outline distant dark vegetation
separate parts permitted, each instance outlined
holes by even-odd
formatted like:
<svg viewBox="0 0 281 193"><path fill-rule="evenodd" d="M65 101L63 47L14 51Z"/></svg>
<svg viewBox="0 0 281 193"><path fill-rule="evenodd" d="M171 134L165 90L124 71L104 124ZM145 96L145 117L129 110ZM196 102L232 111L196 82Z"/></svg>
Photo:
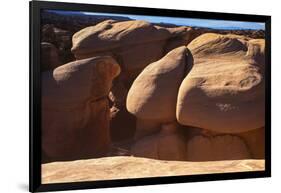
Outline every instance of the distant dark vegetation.
<svg viewBox="0 0 281 193"><path fill-rule="evenodd" d="M41 12L41 42L47 42L52 44L58 49L59 57L62 63L66 63L75 60L74 56L71 52L72 42L72 38L73 34L82 29L86 27L95 25L103 21L108 20L126 21L131 20L129 17L113 16L92 15L74 14L62 14L46 11ZM264 38L265 34L264 30L223 30L207 28L193 27L203 31L203 33L211 32L215 33L226 34L233 33L231 34L242 35L253 38ZM178 25L167 23L152 23L155 25L168 28L179 27Z"/></svg>

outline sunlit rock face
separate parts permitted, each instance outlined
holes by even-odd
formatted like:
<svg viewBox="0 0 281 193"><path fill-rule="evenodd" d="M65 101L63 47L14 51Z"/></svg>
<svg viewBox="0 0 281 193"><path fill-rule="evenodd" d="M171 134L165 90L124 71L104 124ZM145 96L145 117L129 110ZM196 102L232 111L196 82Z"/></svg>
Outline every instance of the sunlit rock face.
<svg viewBox="0 0 281 193"><path fill-rule="evenodd" d="M191 71L187 74L180 87L177 102L177 119L180 124L193 126L210 130L215 132L226 133L240 133L256 129L264 126L265 109L264 64L265 66L264 55L264 39L251 39L243 36L214 34L203 34L191 42L188 46L194 58L194 65Z"/></svg>
<svg viewBox="0 0 281 193"><path fill-rule="evenodd" d="M42 184L53 183L74 182L118 179L139 178L169 176L192 175L216 173L246 172L251 171L264 171L264 160L243 160L221 161L194 162L182 161L167 161L127 156L119 156L115 157L108 157L96 159L82 160L67 162L57 162L45 164L42 165ZM70 172L73 175L69 175Z"/></svg>
<svg viewBox="0 0 281 193"><path fill-rule="evenodd" d="M160 59L169 51L180 46L186 45L193 39L198 36L200 32L191 28L185 27L166 28L155 25L148 22L139 20L125 21L120 22L112 20L107 20L96 25L85 28L74 34L72 39L73 43L72 51L77 59L85 58L100 55L110 55L114 56L121 66L123 75L129 82L133 81L136 77L147 65Z"/></svg>

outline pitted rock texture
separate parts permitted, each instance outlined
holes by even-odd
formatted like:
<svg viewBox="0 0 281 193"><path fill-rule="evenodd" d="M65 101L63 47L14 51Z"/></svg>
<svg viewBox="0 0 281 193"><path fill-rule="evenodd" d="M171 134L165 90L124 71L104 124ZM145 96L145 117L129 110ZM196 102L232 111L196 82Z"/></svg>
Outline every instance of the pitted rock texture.
<svg viewBox="0 0 281 193"><path fill-rule="evenodd" d="M209 34L203 34L191 42L188 46L194 58L194 65L181 84L178 95L177 104L177 119L180 124L202 128L216 132L227 133L240 133L256 129L264 126L265 106L264 67L265 63L264 58L264 39L251 39L243 36L231 35Z"/></svg>

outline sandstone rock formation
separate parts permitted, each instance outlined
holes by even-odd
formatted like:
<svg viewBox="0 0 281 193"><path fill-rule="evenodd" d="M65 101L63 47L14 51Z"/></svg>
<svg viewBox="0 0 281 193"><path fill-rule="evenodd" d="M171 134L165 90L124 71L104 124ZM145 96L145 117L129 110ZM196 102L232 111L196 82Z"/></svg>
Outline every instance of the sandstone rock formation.
<svg viewBox="0 0 281 193"><path fill-rule="evenodd" d="M42 51L41 61L42 65L42 144L45 161L69 160L119 155L130 155L165 160L206 161L215 160L264 159L264 72L265 68L264 53L264 39L251 39L251 37L263 37L264 31L249 32L236 30L231 32L241 35L228 34L229 30L218 30L150 23L126 18L122 20L107 20L100 23L88 21L86 23L67 21L67 25L63 22L57 25L44 25L41 30L42 40L47 42L41 43ZM262 162L255 161L221 162L207 162L201 166L187 162L177 167L171 162L164 162L146 159L127 157L128 163L121 158L102 158L95 160L77 162L82 163L83 177L74 161L68 165L77 173L73 180L88 179L109 178L132 176L133 170L139 167L144 173L133 174L133 177L142 177L146 170L141 166L148 163L148 174L171 175L192 174L203 172L211 173L231 170L260 167ZM114 163L110 166L106 165L97 166L100 170L105 168L110 174L98 173L96 177L83 170L97 169L90 164L108 164L110 159ZM48 177L43 178L47 181L55 179L67 181L67 177L59 178L57 173L50 174L48 169ZM67 172L56 168L61 165L54 162L54 172ZM123 172L116 172L114 168L109 167L121 164L115 167ZM63 65L61 64L74 60L79 60ZM124 169L130 169L128 173L123 173ZM161 171L155 171L156 164ZM127 148L122 149L120 143ZM121 165L128 164L128 168Z"/></svg>
<svg viewBox="0 0 281 193"><path fill-rule="evenodd" d="M190 72L183 81L180 87L177 102L177 119L181 124L193 126L221 133L240 133L256 129L264 126L264 106L265 99L264 92L264 39L257 40L235 35L203 34L191 42L188 46L192 53L194 58L194 66Z"/></svg>
<svg viewBox="0 0 281 193"><path fill-rule="evenodd" d="M130 76L132 74L134 75L139 72L148 64L162 57L163 53L164 40L168 38L170 34L167 30L162 29L158 29L148 22L142 21L129 21L119 22L108 20L97 24L97 25L85 28L74 34L72 41L73 41L72 51L77 59L85 58L102 54L114 55L120 64L121 64L122 72L126 73Z"/></svg>
<svg viewBox="0 0 281 193"><path fill-rule="evenodd" d="M120 22L111 20L107 20L96 25L82 29L82 30L74 34L72 51L77 59L100 55L110 55L114 56L121 66L123 75L130 81L131 81L149 64L158 60L162 57L169 51L177 47L185 45L188 43L199 34L190 28L185 27L169 28L159 27L145 21L126 21Z"/></svg>
<svg viewBox="0 0 281 193"><path fill-rule="evenodd" d="M52 70L61 65L61 62L59 58L59 52L58 50L53 44L45 42L42 42L41 45L41 56L40 61L41 59L41 65L42 71L51 70Z"/></svg>
<svg viewBox="0 0 281 193"><path fill-rule="evenodd" d="M180 132L177 126L179 126L177 124L173 123L169 124L162 124L160 131L157 132L148 136L144 137L136 142L132 147L131 151L132 155L139 157L143 157L156 159L167 160L176 160L181 161L185 160L186 152L186 143L184 137Z"/></svg>
<svg viewBox="0 0 281 193"><path fill-rule="evenodd" d="M110 145L109 122L109 109L107 96L110 90L112 81L120 72L120 68L117 62L112 57L96 57L87 59L75 61L64 65L57 68L53 71L44 72L42 75L42 149L50 160L64 160L79 159L104 155L107 151Z"/></svg>
<svg viewBox="0 0 281 193"><path fill-rule="evenodd" d="M181 82L192 66L193 59L188 50L184 46L175 49L170 52L164 57L162 59L147 66L135 80L132 85L127 96L127 107L128 111L136 116L138 120L137 123L137 129L136 133L137 137L144 136L150 130L154 129L162 123L172 122L176 120L176 106L178 91Z"/></svg>
<svg viewBox="0 0 281 193"><path fill-rule="evenodd" d="M255 159L264 159L265 155L265 128L263 127L261 128L260 128L246 132L240 133L237 134L237 136L241 137L245 142L251 153L251 157Z"/></svg>
<svg viewBox="0 0 281 193"><path fill-rule="evenodd" d="M140 158L124 156L117 157L110 157L85 160L80 160L68 162L57 162L45 164L42 165L42 184L87 181L106 180L117 179L140 178L150 177L169 176L190 175L216 173L242 172L251 171L263 171L265 168L264 160L246 160L224 161L193 162L169 161L164 161L144 158Z"/></svg>
<svg viewBox="0 0 281 193"><path fill-rule="evenodd" d="M72 37L73 33L69 31L54 27L54 31L56 39L56 44L59 49L60 57L61 61L62 61L65 63L67 63L71 61L75 60L75 59L71 51L72 43Z"/></svg>
<svg viewBox="0 0 281 193"><path fill-rule="evenodd" d="M178 89L183 78L188 72L192 66L192 57L186 47L182 46L173 50L160 60L148 65L139 75L132 84L127 97L127 107L128 111L137 117L137 126L135 136L136 141L132 148L132 154L136 156L146 157L158 159L171 160L185 160L185 152L186 146L184 137L180 134L178 126L175 121L176 119L176 102ZM168 146L164 144L171 144Z"/></svg>
<svg viewBox="0 0 281 193"><path fill-rule="evenodd" d="M138 44L142 44L153 41L166 39L169 35L169 32L165 30L159 30L149 23L144 21L133 21L117 22L112 20L108 20L97 24L97 25L85 28L75 34L74 35L72 40L73 42L72 52L75 54L76 58L84 58L94 53L103 51L107 51L110 49L119 47L127 45Z"/></svg>
<svg viewBox="0 0 281 193"><path fill-rule="evenodd" d="M170 32L171 36L167 41L166 45L165 46L165 53L167 53L172 50L178 47L182 46L187 45L194 39L203 33L203 31L198 29L189 27L181 26L182 27L166 28L166 29Z"/></svg>
<svg viewBox="0 0 281 193"><path fill-rule="evenodd" d="M58 50L58 54L60 62L61 60L61 65L69 62L74 60L75 59L72 53L71 52L72 43L71 38L73 34L72 32L55 27L55 25L51 24L45 24L47 25L43 25L41 29L41 41L43 42L47 42L53 44ZM43 52L42 52L43 54L45 53Z"/></svg>
<svg viewBox="0 0 281 193"><path fill-rule="evenodd" d="M252 158L250 154L249 150L246 145L242 139L236 136L226 135L222 135L210 137L206 137L201 135L198 135L189 140L187 144L187 160L192 161L210 161L229 160L250 159Z"/></svg>
<svg viewBox="0 0 281 193"><path fill-rule="evenodd" d="M152 119L161 121L166 122L174 121L176 118L175 111L176 113L176 103L178 90L182 80L188 72L188 71L192 66L192 57L189 53L185 46L174 49L170 52L164 57L162 59L147 66L135 80L132 85L129 91L127 98L127 109L137 117L141 119Z"/></svg>
<svg viewBox="0 0 281 193"><path fill-rule="evenodd" d="M74 34L72 51L76 58L80 59L94 56L109 55L115 58L122 68L122 72L116 81L114 81L110 96L113 106L111 112L111 129L112 133L119 133L119 139L126 137L122 134L128 134L134 132L136 123L132 116L128 112L125 106L127 93L133 81L145 67L151 63L156 61L163 57L168 51L188 43L199 34L192 29L187 27L167 28L162 27L143 21L121 21L107 20L96 25L85 28ZM124 132L119 132L119 128L123 128ZM129 125L124 120L129 119Z"/></svg>

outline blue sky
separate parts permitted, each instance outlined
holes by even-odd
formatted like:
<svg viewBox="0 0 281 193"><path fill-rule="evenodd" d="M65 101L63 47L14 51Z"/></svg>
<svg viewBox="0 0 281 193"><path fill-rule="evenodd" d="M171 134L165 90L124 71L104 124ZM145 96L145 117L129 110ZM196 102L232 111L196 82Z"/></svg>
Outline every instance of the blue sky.
<svg viewBox="0 0 281 193"><path fill-rule="evenodd" d="M139 15L123 14L101 13L93 12L81 12L82 14L89 15L93 15L114 16L121 16L128 17L135 20L144 20L149 22L158 23L169 23L179 25L190 26L203 27L219 29L252 29L254 30L265 29L265 24L263 23L251 22L233 21L221 20L201 19L187 18L171 17L155 16ZM68 11L63 11L63 12L67 12ZM62 13L62 11L58 12Z"/></svg>

